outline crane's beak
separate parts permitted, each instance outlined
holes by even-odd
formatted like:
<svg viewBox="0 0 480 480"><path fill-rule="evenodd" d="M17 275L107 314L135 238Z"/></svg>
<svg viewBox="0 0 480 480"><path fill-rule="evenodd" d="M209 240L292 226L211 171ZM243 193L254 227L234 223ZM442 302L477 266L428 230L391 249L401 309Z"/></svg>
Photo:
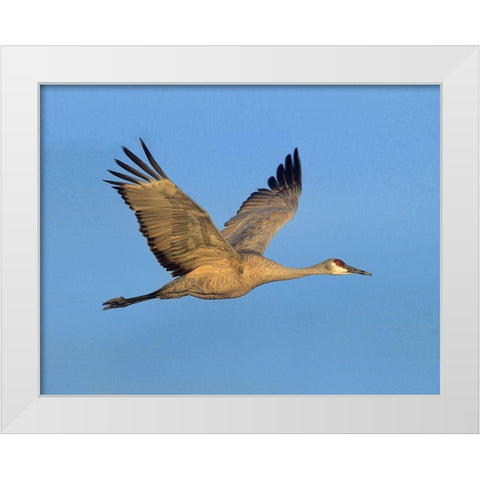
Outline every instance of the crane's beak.
<svg viewBox="0 0 480 480"><path fill-rule="evenodd" d="M372 276L372 274L366 271L361 270L351 266L345 264L344 267L345 268L346 268L349 273L362 274L360 275Z"/></svg>

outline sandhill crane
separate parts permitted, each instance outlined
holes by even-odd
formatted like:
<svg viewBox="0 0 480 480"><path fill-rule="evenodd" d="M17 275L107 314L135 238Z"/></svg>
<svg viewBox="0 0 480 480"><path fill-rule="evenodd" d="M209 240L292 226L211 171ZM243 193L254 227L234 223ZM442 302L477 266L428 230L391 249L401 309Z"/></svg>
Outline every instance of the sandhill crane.
<svg viewBox="0 0 480 480"><path fill-rule="evenodd" d="M170 299L189 295L203 299L228 299L243 296L256 287L269 282L292 279L318 274L341 275L356 273L370 276L370 273L347 265L341 259L331 258L307 268L290 268L279 264L263 256L265 249L278 230L295 215L301 190L301 168L298 150L294 150L293 156L287 155L285 163L278 166L276 177L270 177L268 181L269 189L261 188L252 194L241 206L236 215L225 223L225 228L220 232L215 226L206 211L196 203L170 180L154 159L141 138L141 144L150 166L125 147L121 147L128 158L143 171L138 170L119 160L115 160L118 165L133 176L110 170L108 171L123 182L107 180L135 213L140 227L140 232L146 237L149 247L161 265L176 277L159 289L145 295L129 298L117 297L104 302L104 310L127 306L150 299Z"/></svg>

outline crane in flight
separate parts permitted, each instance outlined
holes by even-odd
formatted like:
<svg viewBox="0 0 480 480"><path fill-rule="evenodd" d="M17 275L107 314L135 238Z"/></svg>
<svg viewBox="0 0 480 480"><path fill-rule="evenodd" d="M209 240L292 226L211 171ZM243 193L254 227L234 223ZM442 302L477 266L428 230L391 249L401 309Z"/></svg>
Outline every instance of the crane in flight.
<svg viewBox="0 0 480 480"><path fill-rule="evenodd" d="M121 181L107 180L135 213L142 233L146 238L150 249L161 265L175 277L159 289L147 294L129 298L117 297L103 302L104 310L123 307L151 299L171 299L188 295L203 299L228 299L243 296L258 286L270 282L293 279L318 274L343 275L355 273L370 276L370 273L348 265L338 258L331 258L309 267L301 268L290 268L277 263L263 256L265 249L278 230L295 215L301 190L301 168L298 150L286 156L285 163L278 166L276 174L268 179L268 188L260 188L243 203L235 216L225 223L225 227L221 232L216 228L207 212L171 181L154 159L144 142L139 139L150 166L126 148L122 147L125 154L140 170L119 160L114 161L129 174L108 170Z"/></svg>

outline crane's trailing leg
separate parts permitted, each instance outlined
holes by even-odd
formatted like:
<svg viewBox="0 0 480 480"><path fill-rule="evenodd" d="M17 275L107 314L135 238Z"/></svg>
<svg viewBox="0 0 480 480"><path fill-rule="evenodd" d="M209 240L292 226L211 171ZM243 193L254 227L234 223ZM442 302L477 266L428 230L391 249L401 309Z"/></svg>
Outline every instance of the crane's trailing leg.
<svg viewBox="0 0 480 480"><path fill-rule="evenodd" d="M191 294L185 287L186 279L174 279L159 289L147 294L129 298L121 297L116 297L106 301L102 305L104 306L103 310L126 307L131 305L137 303L157 298L161 300L167 299L178 298Z"/></svg>
<svg viewBox="0 0 480 480"><path fill-rule="evenodd" d="M159 290L147 294L135 297L128 298L122 297L115 297L103 303L104 308L102 309L105 310L124 307L137 303L152 299L157 298Z"/></svg>

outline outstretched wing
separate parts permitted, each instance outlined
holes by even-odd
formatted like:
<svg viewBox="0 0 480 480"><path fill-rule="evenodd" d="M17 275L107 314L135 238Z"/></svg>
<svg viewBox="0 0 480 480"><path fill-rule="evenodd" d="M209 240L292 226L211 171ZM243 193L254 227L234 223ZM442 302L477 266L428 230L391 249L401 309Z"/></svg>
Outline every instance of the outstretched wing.
<svg viewBox="0 0 480 480"><path fill-rule="evenodd" d="M142 170L140 171L119 160L115 160L118 165L133 176L110 170L108 171L124 182L107 180L119 193L130 208L134 211L140 226L140 231L145 237L151 250L161 265L175 276L183 275L202 265L209 265L240 260L239 254L227 243L211 220L207 212L190 198L169 179L154 159L145 144L139 139L151 167L126 148L122 147L125 154Z"/></svg>
<svg viewBox="0 0 480 480"><path fill-rule="evenodd" d="M297 149L294 150L293 161L291 155L286 156L285 165L279 164L276 178L272 176L268 181L269 189L262 188L252 194L242 205L237 214L225 223L225 229L221 232L224 237L237 252L248 251L262 254L273 237L280 228L294 216L298 206L298 202L301 192L301 169L300 160Z"/></svg>

